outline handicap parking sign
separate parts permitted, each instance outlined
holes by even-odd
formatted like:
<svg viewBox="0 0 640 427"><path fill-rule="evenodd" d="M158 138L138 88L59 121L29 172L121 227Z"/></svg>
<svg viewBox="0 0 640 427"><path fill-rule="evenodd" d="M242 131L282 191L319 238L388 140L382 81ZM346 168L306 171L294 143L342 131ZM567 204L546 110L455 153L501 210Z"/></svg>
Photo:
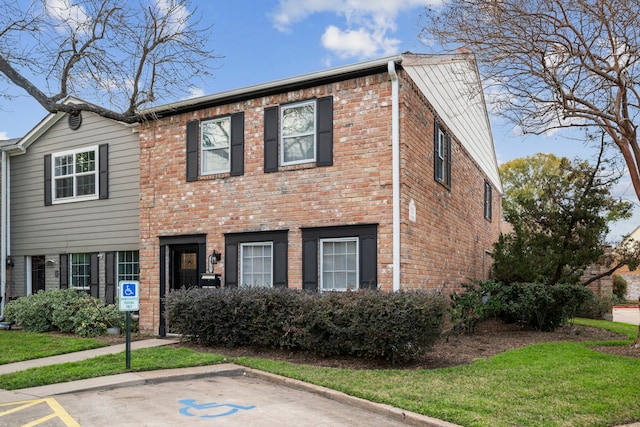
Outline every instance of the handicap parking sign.
<svg viewBox="0 0 640 427"><path fill-rule="evenodd" d="M119 292L118 291L119 311L139 311L139 281L120 281L118 286Z"/></svg>

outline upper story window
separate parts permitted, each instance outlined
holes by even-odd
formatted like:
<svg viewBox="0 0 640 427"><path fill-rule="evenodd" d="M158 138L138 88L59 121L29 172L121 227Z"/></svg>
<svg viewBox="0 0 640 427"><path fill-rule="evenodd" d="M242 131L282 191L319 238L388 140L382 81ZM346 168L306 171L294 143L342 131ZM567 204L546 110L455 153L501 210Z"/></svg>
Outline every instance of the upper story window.
<svg viewBox="0 0 640 427"><path fill-rule="evenodd" d="M240 112L229 116L201 121L195 120L187 122L186 127L186 181L197 181L200 176L221 173L227 173L232 176L244 175L244 113Z"/></svg>
<svg viewBox="0 0 640 427"><path fill-rule="evenodd" d="M489 182L485 180L484 183L484 218L491 221L492 217L492 188Z"/></svg>
<svg viewBox="0 0 640 427"><path fill-rule="evenodd" d="M333 166L333 96L329 96L292 104L264 108L264 173L278 172L279 167L300 164L309 164L315 162L315 167Z"/></svg>
<svg viewBox="0 0 640 427"><path fill-rule="evenodd" d="M44 187L45 205L78 201L101 199L108 199L108 144L102 144L98 146L87 147L44 155Z"/></svg>
<svg viewBox="0 0 640 427"><path fill-rule="evenodd" d="M316 155L316 101L312 101L290 105L281 107L281 165L288 165L315 161Z"/></svg>
<svg viewBox="0 0 640 427"><path fill-rule="evenodd" d="M434 179L448 188L451 188L451 141L450 137L444 130L436 120L435 124L434 145Z"/></svg>
<svg viewBox="0 0 640 427"><path fill-rule="evenodd" d="M204 121L201 124L201 173L204 175L209 174L229 172L230 166L231 120L229 116L224 118Z"/></svg>

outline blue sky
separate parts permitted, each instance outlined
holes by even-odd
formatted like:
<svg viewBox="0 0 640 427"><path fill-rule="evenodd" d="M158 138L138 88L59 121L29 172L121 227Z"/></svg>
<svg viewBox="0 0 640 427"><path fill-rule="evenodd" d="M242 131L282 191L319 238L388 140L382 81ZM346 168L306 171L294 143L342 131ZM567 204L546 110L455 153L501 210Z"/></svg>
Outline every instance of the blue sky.
<svg viewBox="0 0 640 427"><path fill-rule="evenodd" d="M247 86L408 51L416 53L437 53L437 49L420 40L420 16L429 2L424 0L213 0L197 0L192 3L197 7L204 21L213 25L210 46L220 58L216 62L213 78L199 84L192 93L176 94L175 100L199 94L205 95ZM595 154L593 150L559 132L546 136L519 136L512 126L495 117L491 117L495 147L499 163L541 152L548 152L563 156L587 158ZM16 99L9 102L3 100L0 110L0 139L20 137L26 133L46 115L46 111L20 90L15 90ZM610 236L610 240L619 240L621 235L631 232L640 224L640 211L631 220L615 225ZM627 179L616 188L619 195L635 202L637 198Z"/></svg>

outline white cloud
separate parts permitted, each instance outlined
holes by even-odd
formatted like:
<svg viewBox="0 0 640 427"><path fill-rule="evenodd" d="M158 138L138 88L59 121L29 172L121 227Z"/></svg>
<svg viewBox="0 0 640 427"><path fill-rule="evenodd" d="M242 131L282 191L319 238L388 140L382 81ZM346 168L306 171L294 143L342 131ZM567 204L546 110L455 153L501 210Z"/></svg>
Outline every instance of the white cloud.
<svg viewBox="0 0 640 427"><path fill-rule="evenodd" d="M5 140L9 139L8 136L7 132L3 132L5 131L1 132L0 133L0 140Z"/></svg>
<svg viewBox="0 0 640 427"><path fill-rule="evenodd" d="M400 41L389 36L389 33L395 32L397 28L396 20L399 13L408 10L441 2L436 0L431 1L417 0L280 0L277 10L271 16L275 28L284 32L291 31L292 26L314 14L325 13L333 14L344 20L343 24L337 24L327 26L321 38L323 46L341 58L359 57L363 58L396 53Z"/></svg>
<svg viewBox="0 0 640 427"><path fill-rule="evenodd" d="M71 4L70 0L45 0L44 7L48 16L60 22L60 29L63 24L78 32L85 32L89 30L91 22L91 18L82 7L76 4Z"/></svg>

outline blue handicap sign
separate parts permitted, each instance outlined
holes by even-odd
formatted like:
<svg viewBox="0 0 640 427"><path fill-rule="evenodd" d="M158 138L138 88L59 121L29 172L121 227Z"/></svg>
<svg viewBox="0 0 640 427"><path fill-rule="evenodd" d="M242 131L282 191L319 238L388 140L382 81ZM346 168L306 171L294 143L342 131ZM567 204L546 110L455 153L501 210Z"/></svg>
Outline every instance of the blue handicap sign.
<svg viewBox="0 0 640 427"><path fill-rule="evenodd" d="M234 414L241 410L247 410L254 409L256 406L242 406L231 404L225 404L214 402L199 404L195 403L195 400L191 399L185 399L178 402L186 406L178 410L181 414L189 417L210 418L222 417ZM197 415L197 411L203 411L201 415Z"/></svg>
<svg viewBox="0 0 640 427"><path fill-rule="evenodd" d="M124 283L123 286L123 291L122 289L123 296L130 297L135 297L136 295L136 287L134 283Z"/></svg>

